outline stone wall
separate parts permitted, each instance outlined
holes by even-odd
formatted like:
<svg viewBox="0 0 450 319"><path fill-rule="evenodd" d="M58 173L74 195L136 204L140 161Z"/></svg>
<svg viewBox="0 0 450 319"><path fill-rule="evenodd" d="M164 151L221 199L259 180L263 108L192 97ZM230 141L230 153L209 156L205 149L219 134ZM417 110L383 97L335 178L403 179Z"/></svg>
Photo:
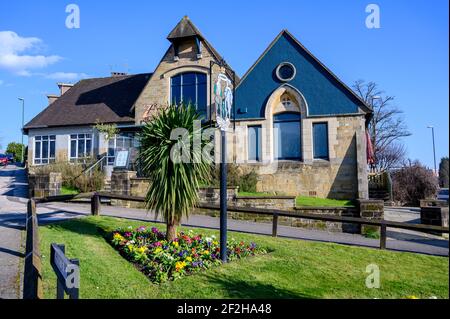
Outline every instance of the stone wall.
<svg viewBox="0 0 450 319"><path fill-rule="evenodd" d="M295 206L295 196L265 196L261 197L257 196L258 197L242 196L236 196L233 202L235 206L242 207L248 207L266 209L294 210Z"/></svg>
<svg viewBox="0 0 450 319"><path fill-rule="evenodd" d="M445 227L449 227L448 221L449 217L449 209L447 201L439 200L420 200L421 216L421 222L422 224L438 226Z"/></svg>
<svg viewBox="0 0 450 319"><path fill-rule="evenodd" d="M364 218L370 220L376 220L380 221L384 219L384 201L380 200L365 200L361 199L357 201L358 205L359 213L359 217ZM375 232L375 233L379 233L381 227L366 225L361 225L361 234L367 234Z"/></svg>
<svg viewBox="0 0 450 319"><path fill-rule="evenodd" d="M48 174L28 174L28 181L29 197L42 197L55 196L61 194L62 180L62 173L50 173Z"/></svg>

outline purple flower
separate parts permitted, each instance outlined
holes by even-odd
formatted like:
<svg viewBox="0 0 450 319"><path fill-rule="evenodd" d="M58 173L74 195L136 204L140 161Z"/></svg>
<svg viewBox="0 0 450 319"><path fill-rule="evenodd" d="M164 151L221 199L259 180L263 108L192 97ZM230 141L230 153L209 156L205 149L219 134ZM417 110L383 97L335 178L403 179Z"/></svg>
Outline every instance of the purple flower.
<svg viewBox="0 0 450 319"><path fill-rule="evenodd" d="M152 227L151 229L152 233L156 234L159 233L158 229L156 227Z"/></svg>

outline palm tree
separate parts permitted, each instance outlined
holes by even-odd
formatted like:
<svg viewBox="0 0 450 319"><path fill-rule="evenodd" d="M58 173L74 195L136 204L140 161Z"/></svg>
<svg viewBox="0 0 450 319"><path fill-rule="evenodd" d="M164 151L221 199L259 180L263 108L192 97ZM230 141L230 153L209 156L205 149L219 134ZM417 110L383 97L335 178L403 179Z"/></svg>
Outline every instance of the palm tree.
<svg viewBox="0 0 450 319"><path fill-rule="evenodd" d="M189 216L190 211L198 201L198 190L200 182L210 180L210 163L202 158L201 149L192 147L194 134L201 134L201 128L194 126L194 120L199 120L199 116L194 107L190 105L172 105L165 109L161 110L159 114L146 124L139 136L141 145L138 160L139 164L144 175L150 178L151 182L146 197L146 209L155 211L156 215L160 214L164 217L167 227L166 237L170 242L176 237L176 229L183 216ZM185 134L177 139L170 139L174 129L185 129ZM184 159L180 162L174 150L181 147L185 153L180 156Z"/></svg>

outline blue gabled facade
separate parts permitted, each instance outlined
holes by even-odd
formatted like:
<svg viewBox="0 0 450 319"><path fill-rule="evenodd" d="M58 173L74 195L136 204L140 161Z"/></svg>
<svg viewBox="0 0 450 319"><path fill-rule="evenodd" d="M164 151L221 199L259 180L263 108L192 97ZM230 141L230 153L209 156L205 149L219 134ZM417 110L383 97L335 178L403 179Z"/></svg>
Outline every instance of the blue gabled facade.
<svg viewBox="0 0 450 319"><path fill-rule="evenodd" d="M356 97L354 93L340 81L295 39L286 31L282 31L280 34L247 73L236 88L236 119L240 120L260 118L264 118L266 103L273 92L282 85L286 83L298 90L304 97L308 106L308 116L320 116L359 113L359 108L365 108L364 103ZM291 81L283 82L278 79L275 70L283 62L292 63L296 69L296 75Z"/></svg>

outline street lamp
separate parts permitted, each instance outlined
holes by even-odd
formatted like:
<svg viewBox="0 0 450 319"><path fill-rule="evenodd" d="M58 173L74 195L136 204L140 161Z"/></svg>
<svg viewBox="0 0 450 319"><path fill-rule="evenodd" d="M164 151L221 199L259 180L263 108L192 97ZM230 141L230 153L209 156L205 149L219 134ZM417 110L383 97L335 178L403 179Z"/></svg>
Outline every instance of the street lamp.
<svg viewBox="0 0 450 319"><path fill-rule="evenodd" d="M437 174L436 156L435 145L435 141L434 126L429 125L429 126L426 127L429 128L432 130L432 136L433 148L434 164L434 173Z"/></svg>
<svg viewBox="0 0 450 319"><path fill-rule="evenodd" d="M24 136L23 132L24 120L24 107L25 99L19 97L18 100L22 101L22 127L21 132L22 132L21 149L21 162L23 165L24 161L24 146L23 142Z"/></svg>

